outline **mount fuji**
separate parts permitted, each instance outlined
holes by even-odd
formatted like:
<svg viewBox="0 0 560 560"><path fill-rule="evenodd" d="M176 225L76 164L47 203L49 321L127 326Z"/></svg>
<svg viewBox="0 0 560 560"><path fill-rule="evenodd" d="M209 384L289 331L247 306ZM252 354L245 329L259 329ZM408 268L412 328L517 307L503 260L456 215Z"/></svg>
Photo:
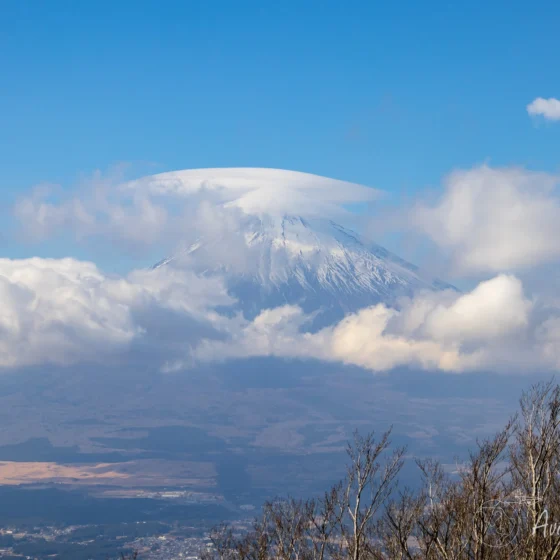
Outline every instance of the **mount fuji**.
<svg viewBox="0 0 560 560"><path fill-rule="evenodd" d="M306 313L316 313L314 327L320 327L338 320L348 313L378 303L396 306L400 296L408 296L420 289L435 290L455 288L430 276L405 260L330 219L307 212L284 213L285 199L281 208L273 205L274 197L288 198L297 191L297 207L303 208L301 193L296 187L302 176L308 182L315 180L313 194L321 198L321 181L328 181L332 192L333 180L306 174L273 170L229 170L244 173L248 180L249 190L236 198L226 197L227 202L217 204L233 218L226 226L195 233L189 242L184 244L171 256L157 263L153 268L185 265L203 277L221 277L225 282L229 292L238 301L237 308L250 320L263 310L287 304L300 306ZM157 184L172 184L174 190L186 184L192 191L192 180L189 171L175 173L171 181L167 174ZM227 179L222 175L211 183L205 182L204 187L218 188L227 192ZM268 207L245 209L244 202L260 198ZM236 175L236 190L241 189L242 179ZM352 187L373 191L357 184ZM274 189L266 189L273 182Z"/></svg>

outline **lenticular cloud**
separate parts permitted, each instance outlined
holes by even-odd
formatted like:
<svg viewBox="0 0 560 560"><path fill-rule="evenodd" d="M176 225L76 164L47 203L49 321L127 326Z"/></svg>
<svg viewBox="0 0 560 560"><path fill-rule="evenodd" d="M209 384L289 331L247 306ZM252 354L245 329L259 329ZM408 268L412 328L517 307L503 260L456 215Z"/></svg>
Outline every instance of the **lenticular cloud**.
<svg viewBox="0 0 560 560"><path fill-rule="evenodd" d="M146 192L152 195L186 197L206 194L250 214L268 213L272 214L323 215L339 211L344 204L372 201L380 196L380 191L353 183L302 172L274 169L258 168L216 168L214 169L194 169L164 173L143 178L123 185L123 190Z"/></svg>
<svg viewBox="0 0 560 560"><path fill-rule="evenodd" d="M247 216L280 216L289 215L331 218L346 214L345 204L365 203L377 199L382 191L357 184L301 172L273 169L249 168L217 168L184 170L158 174L127 182L103 179L96 174L92 180L67 198L62 191L51 188L37 188L17 202L13 211L21 226L24 237L36 242L65 233L81 242L89 238L104 238L128 250L163 246L193 234L193 225L202 222L205 229L219 225L225 221L235 221ZM211 212L204 211L210 206Z"/></svg>

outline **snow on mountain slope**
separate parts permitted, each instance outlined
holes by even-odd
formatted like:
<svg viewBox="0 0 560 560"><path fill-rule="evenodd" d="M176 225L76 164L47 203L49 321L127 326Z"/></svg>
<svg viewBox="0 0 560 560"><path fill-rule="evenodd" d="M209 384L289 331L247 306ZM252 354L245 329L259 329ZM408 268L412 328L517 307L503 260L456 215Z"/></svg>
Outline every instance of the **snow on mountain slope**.
<svg viewBox="0 0 560 560"><path fill-rule="evenodd" d="M263 309L286 304L298 304L307 312L321 311L318 322L322 325L341 318L344 314L379 302L394 305L398 296L411 294L418 289L438 289L451 287L421 273L418 268L375 244L368 242L360 236L330 220L289 215L277 216L262 213L261 215L244 215L235 231L200 237L193 243L186 246L173 256L158 263L155 268L185 262L198 273L210 277L218 275L224 277L231 294L237 298L245 315L252 318Z"/></svg>

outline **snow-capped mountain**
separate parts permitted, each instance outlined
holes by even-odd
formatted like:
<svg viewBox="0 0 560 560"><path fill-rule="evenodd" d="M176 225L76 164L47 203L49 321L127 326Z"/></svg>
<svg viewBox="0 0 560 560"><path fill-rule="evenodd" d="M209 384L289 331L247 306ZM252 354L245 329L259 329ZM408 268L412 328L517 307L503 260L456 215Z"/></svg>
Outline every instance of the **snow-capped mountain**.
<svg viewBox="0 0 560 560"><path fill-rule="evenodd" d="M419 289L453 288L422 273L418 268L357 234L330 220L289 215L279 215L245 215L235 228L201 236L185 246L173 256L158 263L154 268L184 263L203 276L223 276L231 294L238 299L240 308L249 319L256 316L261 310L286 304L298 304L307 312L319 311L317 326L339 319L346 313L380 302L393 305L399 296L408 295Z"/></svg>

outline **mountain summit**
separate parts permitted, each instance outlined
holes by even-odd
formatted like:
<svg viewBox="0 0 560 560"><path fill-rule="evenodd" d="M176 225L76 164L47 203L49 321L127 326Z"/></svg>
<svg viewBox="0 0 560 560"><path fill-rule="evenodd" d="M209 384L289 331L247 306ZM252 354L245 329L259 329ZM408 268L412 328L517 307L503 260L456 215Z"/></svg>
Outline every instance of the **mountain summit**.
<svg viewBox="0 0 560 560"><path fill-rule="evenodd" d="M345 208L346 204L368 203L379 197L379 191L365 186L306 173L274 169L246 168L186 170L160 174L134 181L124 187L145 192L153 196L171 195L187 201L188 207L196 209L189 223L187 236L189 240L172 256L158 263L155 267L185 265L202 276L223 278L231 295L238 300L238 309L251 319L265 309L287 304L298 305L307 313L318 312L317 319L321 324L340 319L345 314L380 302L395 306L398 296L409 295L419 289L439 289L452 287L436 280L385 249L328 218L350 214Z"/></svg>
<svg viewBox="0 0 560 560"><path fill-rule="evenodd" d="M399 296L408 295L419 289L438 289L451 287L425 275L415 266L331 220L287 215L281 216L261 215L257 216L245 216L235 229L201 236L185 246L173 256L158 263L155 268L185 263L199 274L210 277L219 276L225 279L229 292L238 300L240 308L249 319L264 309L287 304L300 305L307 313L319 311L319 325L338 320L346 313L381 302L393 306Z"/></svg>

